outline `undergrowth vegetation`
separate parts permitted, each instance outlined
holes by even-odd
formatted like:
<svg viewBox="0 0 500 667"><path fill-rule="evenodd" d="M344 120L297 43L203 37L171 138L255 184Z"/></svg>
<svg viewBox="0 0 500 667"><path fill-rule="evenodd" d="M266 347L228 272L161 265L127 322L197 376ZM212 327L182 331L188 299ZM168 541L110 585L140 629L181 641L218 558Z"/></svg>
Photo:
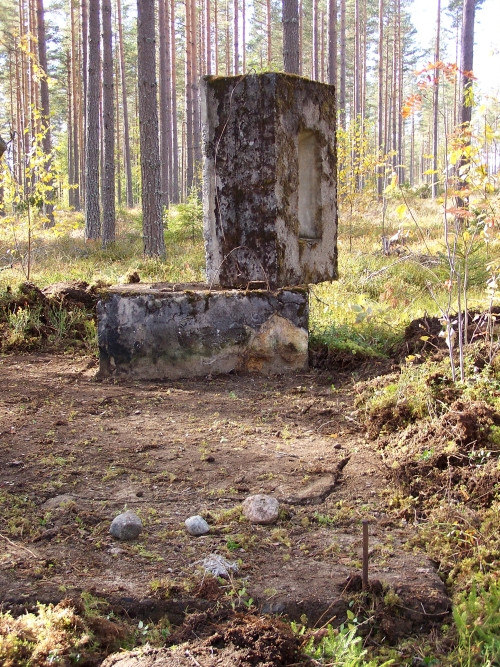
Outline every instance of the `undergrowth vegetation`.
<svg viewBox="0 0 500 667"><path fill-rule="evenodd" d="M37 604L36 612L29 612L15 618L9 613L0 612L0 661L3 667L45 667L49 665L69 666L74 665L99 665L103 655L125 648L130 648L143 645L147 643L160 644L169 633L168 626L146 626L141 622L125 621L115 616L108 603L88 593L83 593L79 599L65 600L56 605Z"/></svg>

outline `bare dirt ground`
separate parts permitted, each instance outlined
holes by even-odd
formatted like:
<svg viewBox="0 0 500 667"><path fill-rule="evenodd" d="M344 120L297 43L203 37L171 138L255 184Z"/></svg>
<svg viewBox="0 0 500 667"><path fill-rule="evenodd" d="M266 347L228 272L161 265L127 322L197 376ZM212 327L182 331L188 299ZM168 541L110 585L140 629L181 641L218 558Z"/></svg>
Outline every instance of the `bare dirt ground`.
<svg viewBox="0 0 500 667"><path fill-rule="evenodd" d="M86 590L111 602L117 612L146 620L168 615L173 626L183 624L186 612L210 613L221 607L280 614L318 626L343 623L350 602L360 590L363 518L370 521L370 576L374 601L370 612L380 636L394 642L404 634L426 631L446 618L451 603L430 559L405 547L414 530L388 509L392 490L381 459L365 433L355 408L352 376L312 370L300 375L269 377L232 375L185 381L111 383L95 381L97 366L91 358L50 355L13 355L0 358L0 597L3 607L17 613L39 602L57 602ZM240 506L248 494L269 493L280 500L280 520L273 526L251 526L242 516ZM127 507L140 515L145 529L135 542L116 542L108 532L112 519ZM199 561L215 552L238 564L238 573L225 582L202 575ZM202 514L211 526L210 535L196 538L187 534L183 521L193 514ZM375 365L366 372L375 376L384 369Z"/></svg>

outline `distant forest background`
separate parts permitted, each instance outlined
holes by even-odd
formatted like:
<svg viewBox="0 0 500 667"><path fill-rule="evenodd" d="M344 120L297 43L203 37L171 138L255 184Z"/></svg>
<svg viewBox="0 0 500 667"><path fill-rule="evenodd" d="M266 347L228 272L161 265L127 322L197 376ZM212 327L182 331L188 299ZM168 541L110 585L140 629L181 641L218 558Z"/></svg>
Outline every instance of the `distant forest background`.
<svg viewBox="0 0 500 667"><path fill-rule="evenodd" d="M134 207L141 201L140 114L154 114L145 122L159 147L143 145L151 156L158 150L161 205L184 202L200 183L201 143L199 77L206 74L233 75L290 68L284 62L284 28L294 23L297 37L291 47L298 57L297 73L336 86L338 114L339 196L341 205L360 192L381 196L391 183L407 186L422 196L437 196L449 153L449 136L460 123L468 79L464 61L464 10L480 8L479 0L436 0L436 13L428 19L435 24L435 42L425 55L417 47L409 0L299 0L297 17L287 21L295 1L263 0L140 0L134 5L122 0L53 0L44 7L44 0L2 0L0 7L0 133L8 146L6 164L17 188L32 193L34 179L46 184L31 199L43 198L49 222L54 204L86 211L86 237L114 241L114 208ZM498 101L492 100L480 110L483 162L491 173L498 172ZM430 65L417 74L415 69L423 54ZM444 13L450 16L446 30L441 23ZM472 92L467 107L473 105Z"/></svg>

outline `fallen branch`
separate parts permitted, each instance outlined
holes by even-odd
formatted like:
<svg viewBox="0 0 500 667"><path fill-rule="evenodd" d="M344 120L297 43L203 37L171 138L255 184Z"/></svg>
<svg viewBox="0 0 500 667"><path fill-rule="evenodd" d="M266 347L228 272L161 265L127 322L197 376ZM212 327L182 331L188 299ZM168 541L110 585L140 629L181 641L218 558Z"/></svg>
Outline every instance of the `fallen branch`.
<svg viewBox="0 0 500 667"><path fill-rule="evenodd" d="M19 545L18 545L13 542L8 538L7 537L0 533L0 538L4 539L6 541L12 546L16 548L21 549L26 551L35 558L39 560L39 556L38 556L33 552L29 549L23 546Z"/></svg>

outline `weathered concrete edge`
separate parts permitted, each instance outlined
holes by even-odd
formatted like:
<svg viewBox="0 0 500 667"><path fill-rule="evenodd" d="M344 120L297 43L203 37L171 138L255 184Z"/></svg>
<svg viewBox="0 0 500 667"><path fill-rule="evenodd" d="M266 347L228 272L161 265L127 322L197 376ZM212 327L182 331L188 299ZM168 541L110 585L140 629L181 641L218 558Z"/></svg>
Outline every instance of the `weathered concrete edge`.
<svg viewBox="0 0 500 667"><path fill-rule="evenodd" d="M168 292L161 286L138 285L109 288L107 296L98 303L98 329L100 356L100 377L131 377L139 379L177 379L236 371L274 374L306 369L308 365L308 288L297 287L269 292L262 290L253 291L193 289Z"/></svg>

